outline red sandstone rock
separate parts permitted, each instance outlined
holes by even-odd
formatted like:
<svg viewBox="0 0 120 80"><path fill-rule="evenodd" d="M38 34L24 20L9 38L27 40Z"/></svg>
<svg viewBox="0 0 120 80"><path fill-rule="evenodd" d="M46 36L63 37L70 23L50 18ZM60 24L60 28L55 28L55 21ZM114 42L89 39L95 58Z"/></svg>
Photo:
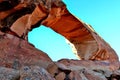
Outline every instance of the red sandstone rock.
<svg viewBox="0 0 120 80"><path fill-rule="evenodd" d="M45 67L51 62L53 61L48 57L48 55L47 54L37 49L30 44L28 42L14 36L9 34L3 34L3 32L1 36L0 34L0 46L1 44L0 49L0 66L3 66L17 69L19 68L23 65L40 65L44 67Z"/></svg>
<svg viewBox="0 0 120 80"><path fill-rule="evenodd" d="M33 12L33 14L32 12L30 16L30 14L25 14L27 15L23 16L14 22L12 26L11 25L11 30L20 36L26 35L24 36L26 36L28 32L31 28L31 25L35 25L37 23L45 17L47 16L45 12L43 11L42 6L38 5L40 6L37 6ZM36 15L37 15L37 16L36 17Z"/></svg>
<svg viewBox="0 0 120 80"><path fill-rule="evenodd" d="M118 57L115 51L111 48L109 44L104 41L93 29L91 26L85 23L78 19L74 16L66 9L66 5L60 0L0 0L0 80L35 80L39 79L44 80L119 80L120 78L120 72L119 68L120 68ZM83 60L66 60L68 59L59 60L58 62L54 62L49 58L47 54L37 49L26 40L28 32L34 28L40 26L38 25L42 24L52 29L56 32L62 35L68 40L68 44L70 44L76 56Z"/></svg>
<svg viewBox="0 0 120 80"><path fill-rule="evenodd" d="M76 50L75 54L81 59L86 60L102 60L111 62L115 62L117 61L118 63L118 57L115 52L101 37L93 30L91 26L87 25L73 16L73 15L69 13L65 6L64 6L60 8L59 7L57 8L51 8L51 11L48 16L47 19L44 20L42 24L51 28L56 32L62 35L71 42L68 42L73 45L72 47Z"/></svg>
<svg viewBox="0 0 120 80"><path fill-rule="evenodd" d="M83 72L87 79L92 80L97 80L95 79L100 80L107 80L106 77L102 74L95 72L87 70Z"/></svg>
<svg viewBox="0 0 120 80"><path fill-rule="evenodd" d="M98 70L102 70L105 71L103 70L113 71L119 69L119 67L118 63L112 64L108 62L103 62L105 61L101 62L103 61L97 61L83 60L75 60L61 59L63 60L59 60L58 63L61 63L65 65L62 67L61 66L63 65L57 65L61 67L61 68L65 68L63 67L66 66L66 69L75 70L80 70L85 68L86 69Z"/></svg>
<svg viewBox="0 0 120 80"><path fill-rule="evenodd" d="M65 80L66 74L63 72L59 73L55 78L57 80Z"/></svg>
<svg viewBox="0 0 120 80"><path fill-rule="evenodd" d="M23 67L20 71L20 79L18 80L55 80L45 69L38 66L27 66Z"/></svg>
<svg viewBox="0 0 120 80"><path fill-rule="evenodd" d="M54 63L50 64L49 64L47 68L47 71L54 77L56 76L54 75L59 73L58 66Z"/></svg>
<svg viewBox="0 0 120 80"><path fill-rule="evenodd" d="M4 3L4 1L2 1L0 6L4 8L5 8L5 10L1 8L1 12L0 13L2 16L2 14L4 15L3 17L1 16L0 19L0 26L1 30L5 32L9 32L11 31L15 33L16 33L16 35L25 39L29 31L35 27L40 26L37 24L42 24L52 29L56 32L62 35L67 39L69 40L69 44L71 45L72 43L72 48L73 48L75 52L74 52L76 56L77 56L81 59L86 60L99 60L111 62L111 63L118 62L118 57L116 53L101 37L94 31L90 25L88 25L75 17L68 11L65 5L62 1L58 0L46 0L45 2L41 0L36 1L28 0L27 1L23 0L15 3L14 1L8 2L10 1L7 1L8 5L12 5L11 6L10 8L5 7L2 3Z"/></svg>
<svg viewBox="0 0 120 80"><path fill-rule="evenodd" d="M77 71L73 71L69 74L70 80L82 80L82 78L84 76L80 75L80 73L77 72ZM81 76L82 76L82 77Z"/></svg>

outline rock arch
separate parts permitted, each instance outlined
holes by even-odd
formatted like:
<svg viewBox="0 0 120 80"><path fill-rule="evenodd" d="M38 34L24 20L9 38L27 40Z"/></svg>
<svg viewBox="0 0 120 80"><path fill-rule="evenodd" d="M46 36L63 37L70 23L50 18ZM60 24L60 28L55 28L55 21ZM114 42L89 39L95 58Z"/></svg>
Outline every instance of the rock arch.
<svg viewBox="0 0 120 80"><path fill-rule="evenodd" d="M22 38L27 40L27 33L34 28L41 24L51 28L52 29L56 32L62 35L68 40L68 44L70 44L76 56L83 60L98 60L105 61L114 62L118 61L118 57L114 50L110 47L110 45L105 42L94 30L91 26L85 23L78 19L74 16L67 10L66 6L62 1L58 0L33 0L21 0L16 2L13 0L11 0L6 3L9 3L11 7L10 7L7 9L6 7L2 7L6 9L2 9L0 8L0 15L4 15L2 16L0 16L0 30L3 32L9 33L10 34L15 35ZM0 0L0 4L4 3L5 2L4 0ZM5 5L1 5L0 7L2 6L4 6Z"/></svg>

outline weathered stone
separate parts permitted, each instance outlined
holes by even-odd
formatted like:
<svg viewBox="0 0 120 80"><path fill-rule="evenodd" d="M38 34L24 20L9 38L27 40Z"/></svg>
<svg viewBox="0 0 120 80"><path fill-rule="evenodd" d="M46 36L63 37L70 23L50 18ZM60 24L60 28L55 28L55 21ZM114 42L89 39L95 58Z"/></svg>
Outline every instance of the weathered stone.
<svg viewBox="0 0 120 80"><path fill-rule="evenodd" d="M14 22L10 29L18 35L21 36L25 37L27 34L30 29L31 31L31 25L35 25L36 24L48 15L43 11L42 6L38 5L40 6L36 6L35 11L34 9L33 13L30 14L26 14L25 16L23 16ZM37 15L37 16L36 17L36 15Z"/></svg>
<svg viewBox="0 0 120 80"><path fill-rule="evenodd" d="M62 35L71 42L68 42L74 46L71 47L73 47L76 53L75 53L80 59L87 60L103 60L111 62L115 62L117 61L118 63L118 58L114 50L102 39L101 38L92 28L92 27L84 23L76 18L71 14L70 13L66 8L65 6L61 6L63 7L51 8L51 10L48 16L42 23L42 24L51 28L56 32Z"/></svg>
<svg viewBox="0 0 120 80"><path fill-rule="evenodd" d="M71 69L71 70L92 69L92 70L103 70L104 71L108 70L108 71L113 71L119 69L119 65L118 64L112 64L108 62L104 62L104 61L91 61L91 60L69 60L69 59L63 59L58 61L58 63L61 63L64 64L63 67L66 66L67 69ZM59 65L58 66L59 66ZM62 66L62 65L61 65ZM61 68L62 68L62 67Z"/></svg>
<svg viewBox="0 0 120 80"><path fill-rule="evenodd" d="M63 72L59 73L55 78L57 80L65 80L66 74Z"/></svg>
<svg viewBox="0 0 120 80"><path fill-rule="evenodd" d="M21 68L20 73L20 80L55 80L45 69L38 66L25 66Z"/></svg>
<svg viewBox="0 0 120 80"><path fill-rule="evenodd" d="M70 45L72 45L75 55L79 57L79 59L88 60L93 60L107 61L112 63L117 62L119 61L116 52L94 31L90 25L88 25L75 17L68 11L65 4L60 0L33 0L22 0L14 2L15 1L9 0L11 1L6 1L9 4L7 5L11 5L11 8L6 9L5 5L3 5L3 9L1 7L1 11L0 14L5 16L1 16L0 19L0 27L1 31L9 33L11 32L15 35L24 38L22 39L27 39L27 35L29 31L36 27L37 27L41 24L42 24L52 29L56 32L62 35L67 39L68 39ZM3 4L5 1L1 1L0 4ZM4 10L5 7L6 10ZM14 4L15 3L17 4Z"/></svg>
<svg viewBox="0 0 120 80"><path fill-rule="evenodd" d="M77 71L79 70L76 71L72 71L69 76L70 80L107 80L107 79L102 73L98 73L91 70L87 70L84 69L82 70Z"/></svg>
<svg viewBox="0 0 120 80"><path fill-rule="evenodd" d="M4 35L0 35L0 45L3 45L1 46L0 47L0 66L8 67L10 68L19 69L21 66L26 65L40 65L45 68L47 68L47 65L51 62L53 61L48 57L48 55L47 54L37 49L30 44L28 42L14 36L9 34L2 34Z"/></svg>
<svg viewBox="0 0 120 80"><path fill-rule="evenodd" d="M58 74L59 70L58 72L58 66L54 63L50 64L49 64L47 68L47 70L54 78L56 74Z"/></svg>
<svg viewBox="0 0 120 80"><path fill-rule="evenodd" d="M92 71L103 74L105 77L110 77L113 73L113 71L107 70L101 70L97 69Z"/></svg>
<svg viewBox="0 0 120 80"><path fill-rule="evenodd" d="M83 75L81 78L80 72L79 74L77 71L72 71L69 75L70 80L84 80L82 79Z"/></svg>
<svg viewBox="0 0 120 80"><path fill-rule="evenodd" d="M91 26L85 23L78 19L70 13L67 9L65 4L60 0L0 0L0 67L0 80L119 80L120 78L120 65L118 57L115 51L111 48L109 44L104 41L95 31ZM49 58L47 54L35 48L32 44L28 43L27 38L28 32L34 28L38 27L41 24L51 28L52 29L63 36L68 40L68 44L72 46L73 51L78 58L83 60L70 60L64 59L57 61L59 62L54 62Z"/></svg>
<svg viewBox="0 0 120 80"><path fill-rule="evenodd" d="M86 70L83 72L87 79L90 80L107 80L105 76L103 74L91 71L92 70Z"/></svg>
<svg viewBox="0 0 120 80"><path fill-rule="evenodd" d="M112 72L114 73L112 74L116 75L120 75L120 70L117 70Z"/></svg>
<svg viewBox="0 0 120 80"><path fill-rule="evenodd" d="M0 67L0 80L18 80L20 77L19 71L17 70L12 69L10 68Z"/></svg>
<svg viewBox="0 0 120 80"><path fill-rule="evenodd" d="M114 80L119 80L120 78L120 70L113 71L113 74L110 75L112 76L108 77Z"/></svg>

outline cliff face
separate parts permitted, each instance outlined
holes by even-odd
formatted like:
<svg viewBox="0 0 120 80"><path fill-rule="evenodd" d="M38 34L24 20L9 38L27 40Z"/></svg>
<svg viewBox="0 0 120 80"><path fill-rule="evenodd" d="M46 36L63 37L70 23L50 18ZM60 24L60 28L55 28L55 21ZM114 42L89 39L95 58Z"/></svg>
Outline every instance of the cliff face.
<svg viewBox="0 0 120 80"><path fill-rule="evenodd" d="M119 80L120 78L119 62L118 57L114 50L95 32L91 26L74 17L66 8L66 6L62 1L58 0L8 0L10 1L4 0L0 0L0 80ZM42 24L52 29L56 32L62 35L68 40L68 45L69 43L72 47L73 51L77 57L82 60L74 60L62 59L56 62L52 61L47 54L37 49L31 44L27 41L27 36L28 32L34 28L38 27L41 23Z"/></svg>

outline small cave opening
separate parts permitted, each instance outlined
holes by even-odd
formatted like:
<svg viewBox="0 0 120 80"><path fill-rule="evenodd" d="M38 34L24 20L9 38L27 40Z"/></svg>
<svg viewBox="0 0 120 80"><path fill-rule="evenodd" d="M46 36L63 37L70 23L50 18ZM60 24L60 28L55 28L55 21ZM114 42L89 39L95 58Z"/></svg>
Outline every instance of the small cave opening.
<svg viewBox="0 0 120 80"><path fill-rule="evenodd" d="M34 45L37 49L41 50L46 53L47 53L50 58L54 61L55 61L62 59L66 59L64 58L69 59L77 59L77 58L72 51L71 46L67 44L67 43L64 37L59 34L55 32L51 29L42 25L43 26L40 26L36 28L35 28L30 32L28 34L28 41Z"/></svg>

